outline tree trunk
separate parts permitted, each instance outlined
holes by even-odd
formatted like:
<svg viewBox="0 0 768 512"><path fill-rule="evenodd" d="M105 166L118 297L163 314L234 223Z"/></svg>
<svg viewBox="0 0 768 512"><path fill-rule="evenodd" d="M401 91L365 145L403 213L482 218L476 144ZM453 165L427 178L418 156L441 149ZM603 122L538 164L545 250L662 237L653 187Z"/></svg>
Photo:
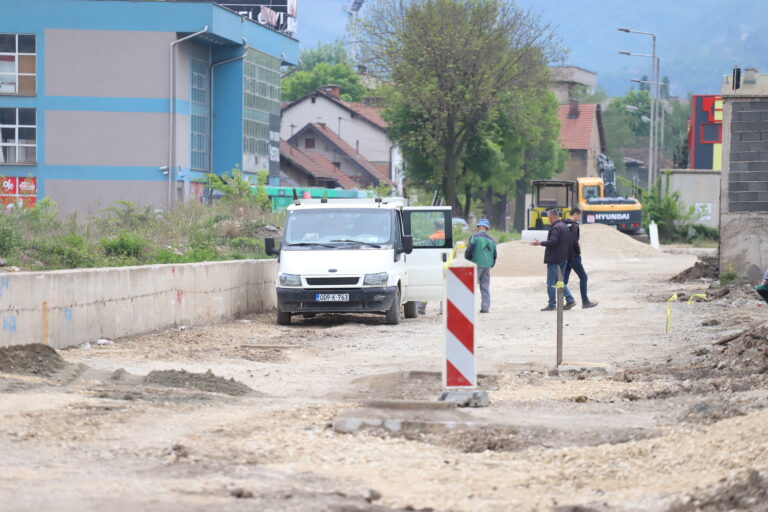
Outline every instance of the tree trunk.
<svg viewBox="0 0 768 512"><path fill-rule="evenodd" d="M493 227L502 231L506 231L507 227L506 219L507 205L507 192L503 194L492 194L489 203L490 207L489 220Z"/></svg>
<svg viewBox="0 0 768 512"><path fill-rule="evenodd" d="M471 187L470 185L465 185L465 202L462 214L462 218L468 219L472 200Z"/></svg>
<svg viewBox="0 0 768 512"><path fill-rule="evenodd" d="M452 156L451 152L446 147L444 165L444 173L442 182L444 195L447 205L452 206L452 212L454 216L460 216L462 213L462 208L458 196L456 184L457 180L457 174L458 158Z"/></svg>

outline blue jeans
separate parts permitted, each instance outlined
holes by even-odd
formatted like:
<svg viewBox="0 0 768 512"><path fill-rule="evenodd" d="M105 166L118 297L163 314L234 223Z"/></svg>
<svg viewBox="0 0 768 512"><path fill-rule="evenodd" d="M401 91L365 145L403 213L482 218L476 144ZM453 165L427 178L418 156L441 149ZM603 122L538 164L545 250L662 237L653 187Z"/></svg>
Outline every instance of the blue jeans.
<svg viewBox="0 0 768 512"><path fill-rule="evenodd" d="M564 284L568 284L571 271L575 272L579 279L580 283L580 292L582 303L586 304L589 303L587 288L588 278L587 274L583 267L580 254L573 259L568 261L566 267L564 274Z"/></svg>
<svg viewBox="0 0 768 512"><path fill-rule="evenodd" d="M552 307L556 307L556 292L555 285L557 281L557 270L559 267L564 276L567 263L567 261L559 264L547 264L547 284L548 306ZM564 295L568 304L575 301L566 285L564 288Z"/></svg>

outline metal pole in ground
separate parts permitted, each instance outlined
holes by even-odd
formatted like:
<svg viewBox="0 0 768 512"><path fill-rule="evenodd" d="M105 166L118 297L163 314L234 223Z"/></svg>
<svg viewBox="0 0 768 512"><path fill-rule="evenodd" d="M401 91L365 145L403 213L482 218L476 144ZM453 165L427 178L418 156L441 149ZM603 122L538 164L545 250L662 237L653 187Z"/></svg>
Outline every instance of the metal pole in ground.
<svg viewBox="0 0 768 512"><path fill-rule="evenodd" d="M556 367L559 367L562 363L563 341L563 311L564 303L563 305L564 291L563 276L561 268L558 265L557 274L556 292L557 306L557 344Z"/></svg>

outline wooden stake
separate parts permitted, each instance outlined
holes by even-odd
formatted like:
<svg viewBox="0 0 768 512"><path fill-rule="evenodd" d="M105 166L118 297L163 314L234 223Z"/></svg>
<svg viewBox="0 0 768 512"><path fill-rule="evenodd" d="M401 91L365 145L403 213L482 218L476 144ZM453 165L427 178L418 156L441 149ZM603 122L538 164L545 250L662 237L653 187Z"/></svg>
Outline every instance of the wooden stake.
<svg viewBox="0 0 768 512"><path fill-rule="evenodd" d="M45 300L42 304L42 318L43 338L43 342L45 345L49 345L49 331L48 308L48 304Z"/></svg>
<svg viewBox="0 0 768 512"><path fill-rule="evenodd" d="M562 363L563 337L563 301L564 291L562 286L563 276L560 266L557 267L557 282L556 286L557 306L557 345L556 366L560 366Z"/></svg>

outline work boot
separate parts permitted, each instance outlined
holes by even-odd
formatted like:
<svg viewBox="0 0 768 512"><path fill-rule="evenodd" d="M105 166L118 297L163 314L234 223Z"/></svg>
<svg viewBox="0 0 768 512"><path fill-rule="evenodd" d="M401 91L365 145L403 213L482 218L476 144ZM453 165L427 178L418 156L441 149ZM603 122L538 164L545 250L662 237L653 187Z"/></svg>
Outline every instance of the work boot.
<svg viewBox="0 0 768 512"><path fill-rule="evenodd" d="M592 308L597 306L598 304L597 302L593 302L589 301L587 302L583 302L582 307L583 309L587 309Z"/></svg>
<svg viewBox="0 0 768 512"><path fill-rule="evenodd" d="M567 302L564 307L563 309L565 310L569 310L576 306L576 301L571 301L573 302Z"/></svg>
<svg viewBox="0 0 768 512"><path fill-rule="evenodd" d="M483 313L489 313L489 310L484 310L482 309L478 312Z"/></svg>
<svg viewBox="0 0 768 512"><path fill-rule="evenodd" d="M541 309L541 311L554 311L557 309L553 306L549 306L549 305L544 308Z"/></svg>

